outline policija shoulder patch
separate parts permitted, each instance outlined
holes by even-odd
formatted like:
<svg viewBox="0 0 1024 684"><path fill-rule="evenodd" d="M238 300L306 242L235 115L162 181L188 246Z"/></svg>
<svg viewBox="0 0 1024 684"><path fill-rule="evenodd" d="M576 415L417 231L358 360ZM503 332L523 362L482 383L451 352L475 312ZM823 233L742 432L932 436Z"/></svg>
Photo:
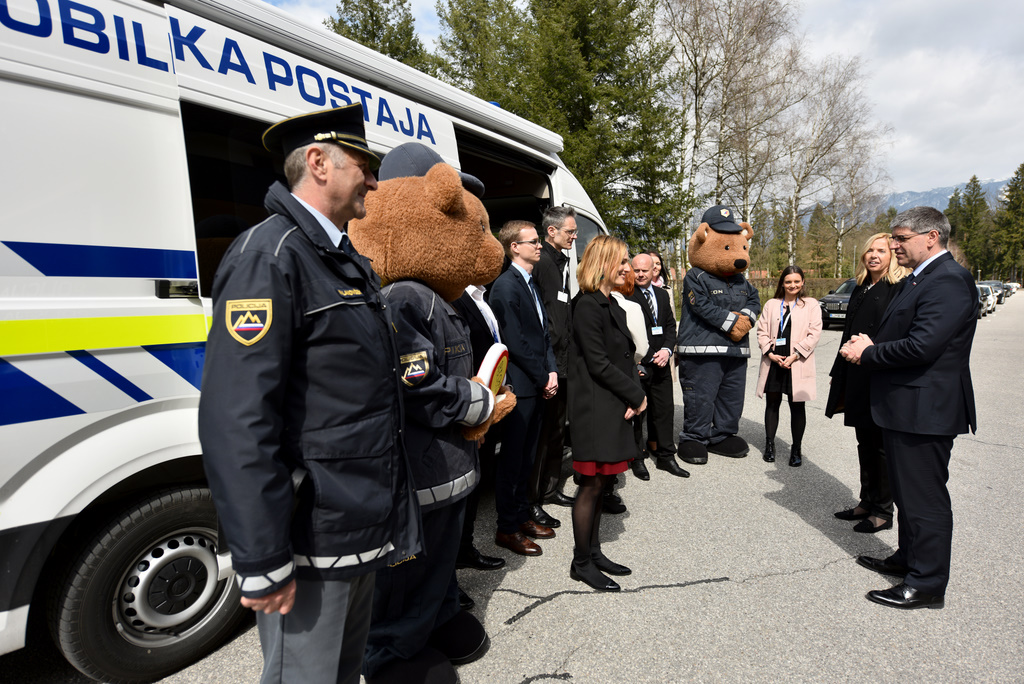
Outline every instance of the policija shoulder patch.
<svg viewBox="0 0 1024 684"><path fill-rule="evenodd" d="M263 338L270 329L272 321L272 299L248 299L246 300L227 300L225 310L225 321L227 330L232 337L244 345L249 346Z"/></svg>
<svg viewBox="0 0 1024 684"><path fill-rule="evenodd" d="M422 351L416 353L400 356L401 376L402 382L411 387L418 385L427 375L429 371L429 362L426 351Z"/></svg>

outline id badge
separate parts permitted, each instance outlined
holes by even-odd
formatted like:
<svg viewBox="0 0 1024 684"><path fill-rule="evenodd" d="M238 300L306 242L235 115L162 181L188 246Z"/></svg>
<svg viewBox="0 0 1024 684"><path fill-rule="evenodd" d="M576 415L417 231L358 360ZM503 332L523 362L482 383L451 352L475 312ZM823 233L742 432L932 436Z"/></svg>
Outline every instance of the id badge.
<svg viewBox="0 0 1024 684"><path fill-rule="evenodd" d="M568 293L564 292L565 291L560 291L557 296L558 300L559 301L565 303L569 301L569 298Z"/></svg>
<svg viewBox="0 0 1024 684"><path fill-rule="evenodd" d="M651 329L651 334L654 335L662 335L663 333L663 327L661 326L653 326Z"/></svg>
<svg viewBox="0 0 1024 684"><path fill-rule="evenodd" d="M777 346L786 344L787 340L786 338L777 338L775 342L776 347Z"/></svg>

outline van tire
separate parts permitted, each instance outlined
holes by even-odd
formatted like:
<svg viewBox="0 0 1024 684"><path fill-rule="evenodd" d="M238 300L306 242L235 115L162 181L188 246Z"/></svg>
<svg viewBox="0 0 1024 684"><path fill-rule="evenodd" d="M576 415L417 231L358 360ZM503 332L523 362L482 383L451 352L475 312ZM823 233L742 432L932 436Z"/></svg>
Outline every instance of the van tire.
<svg viewBox="0 0 1024 684"><path fill-rule="evenodd" d="M249 613L239 603L240 593L233 577L217 582L216 562L218 525L210 491L199 486L163 490L135 502L117 514L74 555L51 597L48 613L51 632L60 650L71 664L89 677L110 682L146 682L160 679L200 659L223 642Z"/></svg>

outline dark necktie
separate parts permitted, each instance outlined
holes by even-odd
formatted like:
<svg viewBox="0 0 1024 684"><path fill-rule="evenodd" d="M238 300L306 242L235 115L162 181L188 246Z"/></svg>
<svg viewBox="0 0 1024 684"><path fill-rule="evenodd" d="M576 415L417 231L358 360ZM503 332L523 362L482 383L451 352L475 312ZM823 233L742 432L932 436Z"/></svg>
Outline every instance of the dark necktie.
<svg viewBox="0 0 1024 684"><path fill-rule="evenodd" d="M354 258L358 254L351 242L347 232L343 232L340 241L339 248L348 255Z"/></svg>
<svg viewBox="0 0 1024 684"><path fill-rule="evenodd" d="M656 319L656 315L654 307L653 297L651 291L648 289L643 289L642 291L644 295L647 302L647 305L652 317L652 319Z"/></svg>
<svg viewBox="0 0 1024 684"><path fill-rule="evenodd" d="M534 278L530 278L528 282L530 288L533 295L535 299L535 308L542 323L543 323L543 316L541 313L540 299L539 294L534 282Z"/></svg>

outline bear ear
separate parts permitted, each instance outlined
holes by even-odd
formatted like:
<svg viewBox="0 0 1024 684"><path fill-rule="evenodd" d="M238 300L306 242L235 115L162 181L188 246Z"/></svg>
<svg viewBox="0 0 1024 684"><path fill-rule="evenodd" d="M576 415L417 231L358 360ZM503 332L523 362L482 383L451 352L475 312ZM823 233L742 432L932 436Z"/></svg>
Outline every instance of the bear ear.
<svg viewBox="0 0 1024 684"><path fill-rule="evenodd" d="M429 170L425 176L426 184L425 190L429 204L444 214L451 215L465 210L462 183L457 171L447 163L438 163Z"/></svg>
<svg viewBox="0 0 1024 684"><path fill-rule="evenodd" d="M753 234L752 228L749 223L743 222L738 223L742 229L742 233L748 241L751 241Z"/></svg>
<svg viewBox="0 0 1024 684"><path fill-rule="evenodd" d="M695 235L699 244L702 244L706 241L708 232L710 228L709 224L703 222L697 229Z"/></svg>

